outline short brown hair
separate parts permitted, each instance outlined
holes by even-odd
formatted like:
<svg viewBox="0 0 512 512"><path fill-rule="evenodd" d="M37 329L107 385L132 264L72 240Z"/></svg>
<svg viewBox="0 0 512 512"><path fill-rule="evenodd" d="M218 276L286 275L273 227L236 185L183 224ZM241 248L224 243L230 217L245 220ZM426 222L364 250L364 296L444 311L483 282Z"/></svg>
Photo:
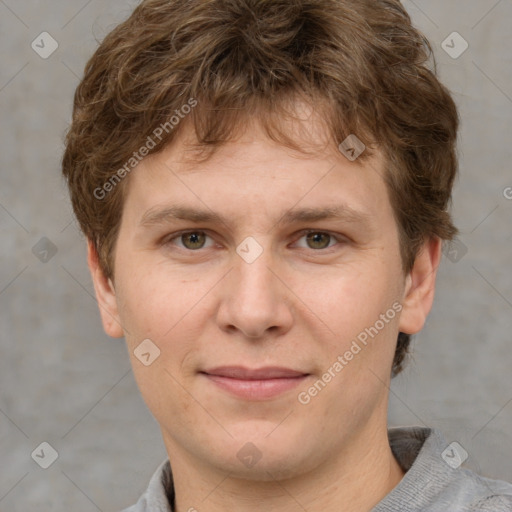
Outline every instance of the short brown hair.
<svg viewBox="0 0 512 512"><path fill-rule="evenodd" d="M421 243L430 237L451 240L457 232L448 211L453 182L457 171L456 140L459 120L456 106L448 90L437 79L432 49L423 34L413 27L409 16L398 0L144 0L129 18L108 34L87 64L84 76L75 93L72 123L67 135L62 171L68 182L74 211L85 235L95 244L105 276L114 277L113 256L128 178L113 184L112 179L154 132L193 98L197 104L184 121L166 132L149 154L163 149L190 122L195 129L198 145L211 152L233 137L249 116L259 120L270 138L295 149L302 149L280 126L279 121L289 114L290 99L303 96L321 113L336 146L352 133L362 140L368 149L358 158L366 159L376 147L382 150L387 163L385 178L399 231L404 272L410 271ZM400 373L411 337L400 332L392 373ZM97 200L98 193L109 181L108 194Z"/></svg>

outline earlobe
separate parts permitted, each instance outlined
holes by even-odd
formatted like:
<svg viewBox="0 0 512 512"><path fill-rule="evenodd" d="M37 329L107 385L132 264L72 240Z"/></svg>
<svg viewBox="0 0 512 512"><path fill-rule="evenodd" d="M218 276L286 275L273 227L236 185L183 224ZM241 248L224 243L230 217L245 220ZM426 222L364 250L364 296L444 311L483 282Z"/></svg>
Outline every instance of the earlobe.
<svg viewBox="0 0 512 512"><path fill-rule="evenodd" d="M437 272L441 257L441 240L437 237L433 237L425 242L418 253L413 267L407 276L405 281L404 296L402 302L403 309L401 314L399 327L400 331L409 334L415 334L422 329L432 306L435 290L435 284Z"/></svg>
<svg viewBox="0 0 512 512"><path fill-rule="evenodd" d="M118 309L117 299L114 287L112 281L106 277L100 265L97 251L92 241L88 239L88 255L87 259L89 268L93 282L96 296L104 329L107 334L112 337L117 338L123 337L124 333L120 320Z"/></svg>

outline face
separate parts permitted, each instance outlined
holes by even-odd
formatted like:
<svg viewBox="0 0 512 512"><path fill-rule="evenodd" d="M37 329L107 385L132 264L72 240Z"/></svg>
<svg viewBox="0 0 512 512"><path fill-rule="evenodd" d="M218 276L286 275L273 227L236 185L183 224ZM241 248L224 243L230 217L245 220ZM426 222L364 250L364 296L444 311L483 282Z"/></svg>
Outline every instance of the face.
<svg viewBox="0 0 512 512"><path fill-rule="evenodd" d="M184 138L145 160L131 173L115 254L115 282L104 279L92 251L89 258L106 331L113 336L125 335L136 379L146 403L160 425L168 452L220 469L260 480L315 468L385 426L389 377L398 333L419 331L430 306L438 246L427 245L414 270L406 276L402 271L397 228L382 175L385 167L380 155L364 163L348 161L336 148L305 156L270 141L255 125L240 140L223 145L207 162L198 163L188 158Z"/></svg>

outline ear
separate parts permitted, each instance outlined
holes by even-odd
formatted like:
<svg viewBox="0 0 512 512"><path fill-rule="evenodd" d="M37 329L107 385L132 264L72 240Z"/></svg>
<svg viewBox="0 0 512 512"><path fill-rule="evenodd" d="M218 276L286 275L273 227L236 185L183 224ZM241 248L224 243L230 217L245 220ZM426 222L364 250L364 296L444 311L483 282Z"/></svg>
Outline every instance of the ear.
<svg viewBox="0 0 512 512"><path fill-rule="evenodd" d="M87 260L89 269L91 273L104 330L110 336L116 338L123 337L124 333L119 317L117 300L113 284L110 278L106 278L104 273L100 266L98 254L96 249L92 241L88 239L88 256Z"/></svg>
<svg viewBox="0 0 512 512"><path fill-rule="evenodd" d="M426 241L421 248L416 258L412 269L406 277L406 282L402 304L403 307L400 318L399 327L400 331L409 334L415 334L421 330L431 309L434 296L437 271L441 258L442 241L437 237L433 237Z"/></svg>

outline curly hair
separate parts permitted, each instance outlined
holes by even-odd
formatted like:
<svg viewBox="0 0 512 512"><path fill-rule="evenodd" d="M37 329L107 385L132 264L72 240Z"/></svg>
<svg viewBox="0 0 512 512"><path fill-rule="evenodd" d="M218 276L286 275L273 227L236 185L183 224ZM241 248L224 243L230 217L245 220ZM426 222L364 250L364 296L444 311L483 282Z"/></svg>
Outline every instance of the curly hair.
<svg viewBox="0 0 512 512"><path fill-rule="evenodd" d="M87 63L83 77L75 92L72 124L67 134L62 169L69 186L74 212L85 235L95 244L105 276L114 277L113 257L129 177L114 183L112 178L127 175L126 164L159 126L163 126L193 98L196 103L184 121L161 133L159 143L144 153L152 154L166 147L188 123L194 128L198 145L207 156L235 135L251 117L257 119L271 139L302 152L304 148L283 128L282 120L290 116L294 99L305 98L321 115L336 147L352 133L367 145L360 161L371 156L374 148L382 150L386 164L385 179L398 228L403 269L408 273L423 242L431 236L450 241L457 233L448 209L457 168L456 142L459 116L450 92L438 79L432 48L424 35L413 26L409 16L398 0L144 0L129 17L108 34ZM401 371L411 336L400 332L392 372L394 376Z"/></svg>

